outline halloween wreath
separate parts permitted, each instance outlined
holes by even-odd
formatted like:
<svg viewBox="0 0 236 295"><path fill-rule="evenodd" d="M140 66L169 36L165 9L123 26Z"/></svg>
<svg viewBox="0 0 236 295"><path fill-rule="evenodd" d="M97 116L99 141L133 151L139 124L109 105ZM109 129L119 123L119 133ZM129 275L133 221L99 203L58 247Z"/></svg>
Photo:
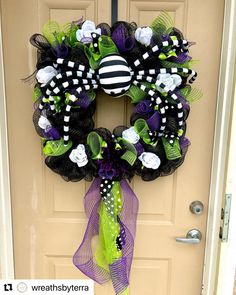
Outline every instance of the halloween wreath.
<svg viewBox="0 0 236 295"><path fill-rule="evenodd" d="M139 27L134 23L119 21L110 26L104 22L96 26L92 21L75 21L60 27L55 21L50 21L43 26L43 34L34 34L29 41L38 49L37 63L35 73L37 82L33 94L35 110L33 116L33 121L36 131L42 139L46 165L54 172L60 175L67 181L94 180L85 197L85 211L89 219L84 238L73 258L74 264L86 275L101 284L112 280L116 294L128 294L129 276L132 262L138 205L138 200L125 179L131 180L134 175L139 175L145 181L154 180L158 177L171 174L183 163L190 141L185 137L186 129L186 120L190 111L189 103L199 98L201 93L190 85L198 74L190 68L193 62L187 51L191 43L185 40L181 32L173 26L172 20L164 11L153 22L150 27ZM130 119L130 126L117 126L112 132L103 127L95 128L93 117L96 107L96 96L98 88L114 98L125 95L129 96L134 109ZM96 250L92 249L91 242L94 235L99 235L99 241Z"/></svg>

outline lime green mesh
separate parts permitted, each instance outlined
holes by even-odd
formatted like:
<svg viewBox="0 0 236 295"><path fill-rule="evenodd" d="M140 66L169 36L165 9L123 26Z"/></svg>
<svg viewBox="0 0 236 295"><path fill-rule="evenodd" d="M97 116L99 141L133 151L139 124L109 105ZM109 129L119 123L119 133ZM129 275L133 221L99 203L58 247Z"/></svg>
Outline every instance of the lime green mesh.
<svg viewBox="0 0 236 295"><path fill-rule="evenodd" d="M98 265L104 269L109 270L109 265L116 261L118 259L122 257L122 251L118 251L116 244L116 239L120 233L120 226L117 220L117 217L121 211L122 207L122 197L120 183L116 181L113 185L111 192L111 199L110 197L111 202L110 207L114 208L113 213L115 214L110 214L106 207L105 203L102 201L99 208L99 217L100 215L99 224L99 243L95 252L95 258ZM114 207L111 206L112 204Z"/></svg>
<svg viewBox="0 0 236 295"><path fill-rule="evenodd" d="M162 141L166 155L166 156L168 160L173 160L177 159L181 157L181 152L179 144L179 140L177 139L175 139L173 144L171 145L166 139L162 137Z"/></svg>
<svg viewBox="0 0 236 295"><path fill-rule="evenodd" d="M33 91L32 99L34 103L35 102L42 96L42 94L40 89L41 88L36 86Z"/></svg>
<svg viewBox="0 0 236 295"><path fill-rule="evenodd" d="M158 57L160 60L165 60L171 57L177 57L177 55L175 51L173 50L171 50L165 53L163 52L161 52Z"/></svg>
<svg viewBox="0 0 236 295"><path fill-rule="evenodd" d="M145 120L140 118L141 119L136 120L134 126L134 127L136 131L139 135L140 137L145 143L150 144L151 144L151 140L149 134L150 129L149 128Z"/></svg>
<svg viewBox="0 0 236 295"><path fill-rule="evenodd" d="M155 35L160 36L164 35L162 34L166 34L173 28L174 24L173 19L166 11L164 11L159 14L159 15L152 23L150 27L151 27Z"/></svg>
<svg viewBox="0 0 236 295"><path fill-rule="evenodd" d="M96 92L94 90L90 90L86 92L86 93L92 102L96 97Z"/></svg>
<svg viewBox="0 0 236 295"><path fill-rule="evenodd" d="M137 158L137 152L133 144L132 144L126 140L122 138L119 138L118 141L124 148L125 146L126 151L125 152L120 158L126 161L132 166L133 166Z"/></svg>
<svg viewBox="0 0 236 295"><path fill-rule="evenodd" d="M89 47L85 46L84 45L84 50L87 57L89 61L89 64L92 69L97 69L99 66L99 64L101 60L101 54L95 52L92 44L91 43Z"/></svg>
<svg viewBox="0 0 236 295"><path fill-rule="evenodd" d="M56 112L60 112L61 110L61 102L62 98L59 96L53 96L55 107Z"/></svg>
<svg viewBox="0 0 236 295"><path fill-rule="evenodd" d="M92 42L89 47L85 46L84 45L84 50L87 57L89 61L90 67L93 69L97 69L102 58L110 54L119 53L117 48L115 44L110 37L106 36L100 36L98 42L99 52L95 51Z"/></svg>
<svg viewBox="0 0 236 295"><path fill-rule="evenodd" d="M43 147L43 151L44 155L49 156L59 156L67 152L72 146L72 141L69 141L67 146L64 146L64 142L63 139L59 139L61 140L49 141L47 141L45 146Z"/></svg>
<svg viewBox="0 0 236 295"><path fill-rule="evenodd" d="M72 28L75 27L78 29L79 27L72 22L73 23L69 22L67 24L66 22L63 26L62 24L62 29L64 33L68 36L70 33Z"/></svg>
<svg viewBox="0 0 236 295"><path fill-rule="evenodd" d="M102 35L104 36L99 37L98 45L99 47L99 51L102 57L102 58L110 54L112 54L119 53L119 52L115 44L112 39L108 36Z"/></svg>
<svg viewBox="0 0 236 295"><path fill-rule="evenodd" d="M188 87L186 87L180 90L181 93L189 103L192 103L198 101L203 95L202 91L200 89Z"/></svg>
<svg viewBox="0 0 236 295"><path fill-rule="evenodd" d="M72 47L74 47L78 45L78 41L76 37L76 33L79 27L76 24L72 23L68 23L63 26L63 31L66 35L67 37L66 41L68 46L69 44Z"/></svg>
<svg viewBox="0 0 236 295"><path fill-rule="evenodd" d="M119 294L122 295L129 295L129 287L126 288L128 289L126 289L121 293Z"/></svg>
<svg viewBox="0 0 236 295"><path fill-rule="evenodd" d="M106 142L101 138L103 137L99 136L96 132L93 131L89 133L87 139L87 143L89 146L92 153L92 159L98 160L96 159L102 159L102 148L105 147L106 147Z"/></svg>
<svg viewBox="0 0 236 295"><path fill-rule="evenodd" d="M131 103L137 103L144 99L146 96L147 98L147 93L140 89L138 86L132 85L129 89L125 94L126 95L130 97L131 99ZM146 82L142 82L146 87L150 88L153 86L150 83Z"/></svg>
<svg viewBox="0 0 236 295"><path fill-rule="evenodd" d="M59 25L56 21L51 21L46 22L43 27L42 32L43 30L43 34L51 45L54 46L55 46L62 43L63 39L64 35L65 36L64 32L62 32Z"/></svg>
<svg viewBox="0 0 236 295"><path fill-rule="evenodd" d="M195 60L191 60L181 64L180 63L176 63L164 60L161 61L163 67L168 68L176 67L183 68L192 68L194 64L195 64L199 61ZM181 74L182 76L182 73Z"/></svg>

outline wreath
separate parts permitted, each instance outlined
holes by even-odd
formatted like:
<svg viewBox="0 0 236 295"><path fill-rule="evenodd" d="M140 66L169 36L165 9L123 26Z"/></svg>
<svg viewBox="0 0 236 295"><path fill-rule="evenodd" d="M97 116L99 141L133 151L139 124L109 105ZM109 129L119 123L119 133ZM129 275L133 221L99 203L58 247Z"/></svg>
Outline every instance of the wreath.
<svg viewBox="0 0 236 295"><path fill-rule="evenodd" d="M186 122L190 109L189 104L201 97L201 92L190 86L198 74L191 68L193 62L188 53L189 46L193 44L185 40L181 32L175 28L171 19L167 13L163 12L153 22L150 27L139 27L134 23L119 21L110 26L104 22L96 26L92 21L74 21L61 27L57 22L49 21L43 26L43 34L34 34L30 39L30 43L38 49L37 61L35 74L36 80L33 95L35 110L33 116L33 123L38 134L42 139L46 165L54 172L60 175L67 181L94 180L85 197L85 211L89 219L83 242L73 256L73 263L85 274L100 284L112 280L116 294L128 294L129 276L132 261L138 204L137 198L125 179L131 180L134 175L139 175L145 181L154 180L160 176L171 175L183 162L190 142L186 137ZM134 106L130 121L130 126L117 126L112 132L103 127L95 128L93 118L96 108L96 100L97 90L101 90L115 99L124 95L128 96ZM99 235L99 243L94 251L90 243L94 235Z"/></svg>

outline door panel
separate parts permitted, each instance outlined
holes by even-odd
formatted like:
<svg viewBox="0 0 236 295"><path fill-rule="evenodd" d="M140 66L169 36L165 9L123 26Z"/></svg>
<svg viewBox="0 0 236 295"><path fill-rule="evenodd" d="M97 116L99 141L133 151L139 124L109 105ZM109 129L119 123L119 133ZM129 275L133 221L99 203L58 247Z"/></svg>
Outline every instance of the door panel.
<svg viewBox="0 0 236 295"><path fill-rule="evenodd" d="M184 164L175 174L146 184L137 177L131 184L140 201L135 252L131 276L131 295L151 294L166 295L200 295L204 250L212 148L219 63L223 12L223 0L195 1L137 1L119 0L119 19L131 21L135 21L140 25L148 25L161 10L166 10L173 16L176 26L182 30L188 39L197 42L197 46L190 48L193 58L201 61L195 67L199 74L196 84L204 91L204 98L193 106L188 122L188 136L192 142ZM36 32L40 32L43 23L49 19L62 23L81 18L110 23L111 0L93 0L89 1L71 0L1 0L4 44L4 56L6 83L12 201L14 237L14 247L16 278L83 278L82 274L73 266L71 258L82 239L87 222L83 207L83 197L90 184L83 181L76 183L67 183L47 169L43 162L40 141L34 130L31 119L33 113L31 98L32 89L19 80L33 72L36 59L36 52L28 42L29 37ZM95 119L97 127L103 126L111 129L115 126L129 123L131 107L127 98L112 99L100 91ZM187 245L175 243L174 237L185 235L190 228L199 228L203 234L203 242L199 245ZM198 217L191 214L188 208L189 204L196 199L203 201L205 208L204 214ZM111 284L104 287L96 286L96 294L113 294Z"/></svg>
<svg viewBox="0 0 236 295"><path fill-rule="evenodd" d="M33 90L19 79L28 75L34 71L36 59L36 51L28 42L31 35L36 32L40 32L43 24L49 19L63 23L81 18L94 20L96 23L104 21L110 23L110 1L102 0L103 5L101 10L101 1L54 0L24 0L20 1L14 0L7 1L3 0L1 4L4 45L4 56L6 80L8 119L12 202L14 241L15 273L16 278L84 278L81 272L72 265L72 256L82 239L87 222L83 207L83 197L89 185L83 181L76 183L67 183L58 176L53 174L43 163L40 140L35 133L32 123L32 115L33 111L31 98ZM123 104L122 100L116 102L116 108L120 108L119 115L113 123L120 121L120 113L123 119ZM103 294L97 285L96 294ZM99 112L96 120L101 120Z"/></svg>
<svg viewBox="0 0 236 295"><path fill-rule="evenodd" d="M131 294L146 294L175 295L184 294L199 295L201 291L207 214L213 138L220 54L221 46L223 11L224 1L216 1L212 0L206 1L143 1L121 0L119 4L118 18L130 21L134 21L141 26L149 25L152 20L164 9L174 18L175 26L181 30L189 41L195 41L197 45L190 48L190 55L196 60L200 60L194 67L199 75L193 86L202 89L204 95L201 101L193 104L188 121L187 136L192 143L187 154L185 162L173 175L161 178L151 183L145 183L138 178L133 179L132 186L140 201L137 233L131 282ZM174 237L185 236L188 231L196 227L202 232L203 238L200 245L187 245L176 242ZM201 200L204 205L204 214L200 216L193 215L188 208L193 200Z"/></svg>

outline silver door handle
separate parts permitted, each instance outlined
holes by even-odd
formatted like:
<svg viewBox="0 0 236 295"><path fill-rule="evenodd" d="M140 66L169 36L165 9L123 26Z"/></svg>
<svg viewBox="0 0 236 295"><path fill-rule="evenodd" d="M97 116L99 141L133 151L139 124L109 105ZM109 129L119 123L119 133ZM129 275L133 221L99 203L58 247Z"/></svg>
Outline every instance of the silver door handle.
<svg viewBox="0 0 236 295"><path fill-rule="evenodd" d="M186 237L176 237L176 241L178 242L190 244L199 244L202 238L202 235L200 231L196 229L194 229L190 230L187 234Z"/></svg>

